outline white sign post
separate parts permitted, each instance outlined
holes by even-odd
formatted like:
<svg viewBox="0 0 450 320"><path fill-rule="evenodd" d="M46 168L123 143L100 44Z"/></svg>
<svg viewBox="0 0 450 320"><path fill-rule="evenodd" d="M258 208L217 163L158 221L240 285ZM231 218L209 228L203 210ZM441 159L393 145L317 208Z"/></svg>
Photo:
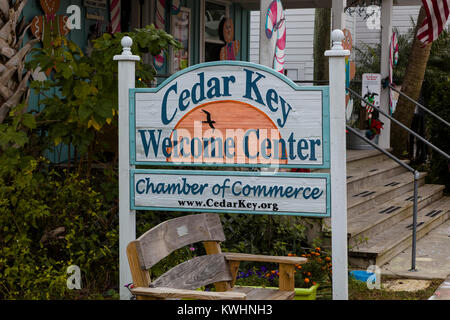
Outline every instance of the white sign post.
<svg viewBox="0 0 450 320"><path fill-rule="evenodd" d="M345 137L346 133L345 104L345 57L351 54L349 51L343 49L342 44L344 38L344 34L340 29L333 30L331 37L333 44L331 50L325 51L325 56L329 56L330 116L330 152L331 198L331 204L332 212L331 216L332 232L332 268L333 276L332 291L334 300L348 300L348 275L347 230L347 198L346 165L346 141Z"/></svg>
<svg viewBox="0 0 450 320"><path fill-rule="evenodd" d="M125 36L121 42L123 49L122 54L114 56L114 60L118 62L118 76L119 80L118 91L119 108L118 115L119 126L118 130L119 142L119 237L119 247L120 299L129 299L131 295L125 285L131 283L132 279L126 254L127 244L136 239L135 215L135 211L130 211L130 195L129 191L130 169L134 169L130 166L129 137L129 89L135 87L135 63L141 59L137 56L131 54L132 39L129 36Z"/></svg>

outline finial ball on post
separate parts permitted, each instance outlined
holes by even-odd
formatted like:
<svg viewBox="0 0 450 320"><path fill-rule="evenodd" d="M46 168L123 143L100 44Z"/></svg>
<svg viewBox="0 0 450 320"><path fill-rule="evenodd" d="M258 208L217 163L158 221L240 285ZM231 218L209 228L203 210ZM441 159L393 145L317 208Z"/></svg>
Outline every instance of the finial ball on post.
<svg viewBox="0 0 450 320"><path fill-rule="evenodd" d="M122 44L123 50L122 55L132 55L131 48L131 47L133 43L132 38L128 36L124 36L121 41L121 46Z"/></svg>
<svg viewBox="0 0 450 320"><path fill-rule="evenodd" d="M331 36L332 42L333 44L332 49L336 50L343 50L342 44L342 40L346 39L345 38L345 36L342 30L338 29L336 29L332 31Z"/></svg>
<svg viewBox="0 0 450 320"><path fill-rule="evenodd" d="M113 59L116 61L139 61L140 57L132 54L131 48L133 44L133 42L132 38L128 36L124 36L121 40L122 52L120 55L116 55Z"/></svg>
<svg viewBox="0 0 450 320"><path fill-rule="evenodd" d="M123 48L131 48L131 47L133 43L132 38L128 36L124 36L121 41L121 44Z"/></svg>

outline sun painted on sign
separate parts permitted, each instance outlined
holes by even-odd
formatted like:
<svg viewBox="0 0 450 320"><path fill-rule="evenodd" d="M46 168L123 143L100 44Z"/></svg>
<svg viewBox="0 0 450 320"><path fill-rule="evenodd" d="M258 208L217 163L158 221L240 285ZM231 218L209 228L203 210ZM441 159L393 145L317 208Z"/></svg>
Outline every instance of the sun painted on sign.
<svg viewBox="0 0 450 320"><path fill-rule="evenodd" d="M131 155L132 164L169 165L173 164L194 165L245 166L266 166L308 168L329 168L329 116L328 87L299 87L286 77L268 68L251 63L232 61L222 61L197 65L181 71L171 77L157 88L145 89L131 89L130 117Z"/></svg>

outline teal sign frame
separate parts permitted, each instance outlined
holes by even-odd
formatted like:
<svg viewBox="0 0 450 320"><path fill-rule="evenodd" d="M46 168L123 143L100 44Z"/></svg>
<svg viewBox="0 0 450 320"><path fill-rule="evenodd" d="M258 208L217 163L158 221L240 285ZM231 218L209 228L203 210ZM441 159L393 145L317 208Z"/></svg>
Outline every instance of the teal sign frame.
<svg viewBox="0 0 450 320"><path fill-rule="evenodd" d="M130 209L135 210L170 211L179 212L201 212L224 213L253 214L283 215L294 216L300 216L322 218L331 217L330 200L330 175L327 173L288 173L284 172L270 173L239 171L223 171L201 170L173 170L143 169L132 169L130 179ZM157 205L153 206L141 206L135 204L137 185L136 187L136 174L146 175L144 174L163 176L165 175L181 177L186 176L201 176L205 182L211 181L215 177L219 176L228 177L241 177L244 179L251 179L252 177L265 178L276 177L277 181L282 181L286 178L304 179L308 179L312 180L319 179L325 180L324 185L326 188L324 196L325 197L326 209L323 213L291 210L293 211L276 211L248 210L224 208L216 209L203 204L203 207L191 208L161 206ZM273 198L273 202L279 200L278 198ZM181 200L185 202L190 200ZM207 177L211 177L210 181Z"/></svg>

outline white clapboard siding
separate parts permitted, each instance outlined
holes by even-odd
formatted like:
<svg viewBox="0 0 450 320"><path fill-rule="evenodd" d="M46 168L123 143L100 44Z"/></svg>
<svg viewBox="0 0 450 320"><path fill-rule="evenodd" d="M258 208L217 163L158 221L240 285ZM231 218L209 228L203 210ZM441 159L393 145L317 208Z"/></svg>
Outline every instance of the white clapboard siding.
<svg viewBox="0 0 450 320"><path fill-rule="evenodd" d="M313 44L314 22L314 9L293 9L285 11L287 38L286 52L287 58L285 64L285 68L288 72L288 76L295 80L311 80L313 77ZM252 11L250 21L250 61L258 64L259 58L258 50L259 48L259 11Z"/></svg>
<svg viewBox="0 0 450 320"><path fill-rule="evenodd" d="M285 11L287 32L286 59L285 67L288 71L288 76L295 80L313 80L313 46L314 24L314 9L289 9ZM353 39L353 45L361 47L362 43L368 44L374 46L380 43L380 34L381 30L370 30L363 18L356 14L352 16L346 14L346 27L351 31ZM419 12L421 6L394 6L392 19L393 23L393 28L398 30L400 34L405 34L413 27ZM250 22L250 61L258 64L259 34L259 11L252 11ZM291 72L297 70L296 72Z"/></svg>
<svg viewBox="0 0 450 320"><path fill-rule="evenodd" d="M397 29L400 34L406 34L409 30L409 29L413 28L419 12L421 6L393 6L392 21L393 29ZM356 26L356 33L354 36L354 44L359 47L363 43L368 44L373 46L380 43L381 30L372 30L367 27L367 22L361 17L355 14Z"/></svg>

